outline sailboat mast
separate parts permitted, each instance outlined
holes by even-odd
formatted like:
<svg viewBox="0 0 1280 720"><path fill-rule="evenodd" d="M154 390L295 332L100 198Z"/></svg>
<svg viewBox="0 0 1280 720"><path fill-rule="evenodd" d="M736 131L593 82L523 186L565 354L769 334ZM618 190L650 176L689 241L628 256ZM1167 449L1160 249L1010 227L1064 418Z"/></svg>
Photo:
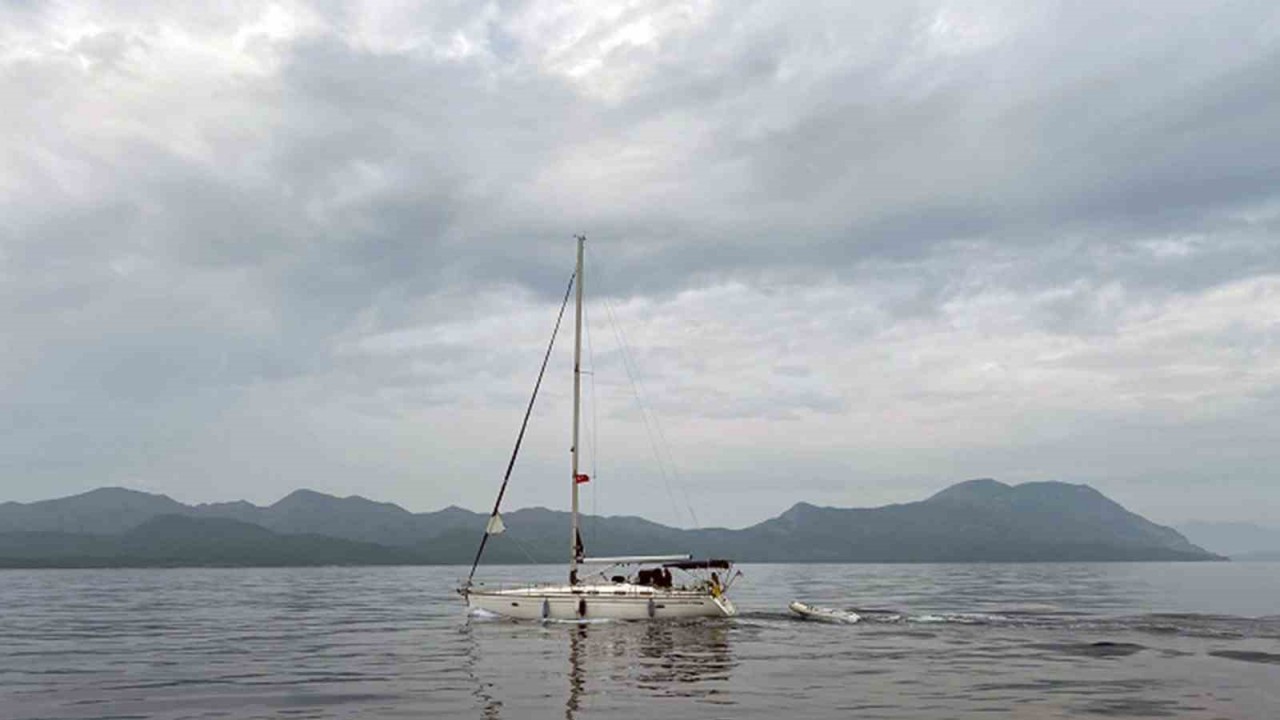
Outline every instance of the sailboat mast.
<svg viewBox="0 0 1280 720"><path fill-rule="evenodd" d="M573 421L571 455L571 486L572 490L571 513L571 551L569 584L577 584L577 569L583 554L579 525L579 442L581 375L581 354L583 315L584 277L583 271L585 236L577 236L576 276L576 292L573 391Z"/></svg>

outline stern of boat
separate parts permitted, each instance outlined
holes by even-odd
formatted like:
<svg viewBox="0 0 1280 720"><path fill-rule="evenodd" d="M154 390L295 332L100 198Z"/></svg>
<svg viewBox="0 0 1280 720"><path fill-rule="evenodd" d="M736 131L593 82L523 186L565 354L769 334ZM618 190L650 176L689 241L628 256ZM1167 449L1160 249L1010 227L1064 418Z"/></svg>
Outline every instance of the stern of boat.
<svg viewBox="0 0 1280 720"><path fill-rule="evenodd" d="M735 604L726 596L721 595L717 596L713 596L712 599L716 607L720 610L724 617L735 617L738 613Z"/></svg>

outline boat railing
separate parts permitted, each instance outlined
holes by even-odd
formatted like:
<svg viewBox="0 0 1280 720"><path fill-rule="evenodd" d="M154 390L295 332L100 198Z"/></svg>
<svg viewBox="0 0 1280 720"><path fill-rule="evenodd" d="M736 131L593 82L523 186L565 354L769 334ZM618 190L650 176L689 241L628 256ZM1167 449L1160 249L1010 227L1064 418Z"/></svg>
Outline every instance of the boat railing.
<svg viewBox="0 0 1280 720"><path fill-rule="evenodd" d="M468 585L463 585L461 589L479 592L496 592L516 590L546 590L567 587L565 583L547 582L494 581L486 582L473 582Z"/></svg>
<svg viewBox="0 0 1280 720"><path fill-rule="evenodd" d="M700 592L705 589L699 585L677 585L665 588L627 583L595 583L580 585L575 593L588 597L595 596L651 596L657 591ZM497 582L474 582L459 589L463 592L492 593L514 591L548 591L573 592L566 583L538 582L496 581Z"/></svg>

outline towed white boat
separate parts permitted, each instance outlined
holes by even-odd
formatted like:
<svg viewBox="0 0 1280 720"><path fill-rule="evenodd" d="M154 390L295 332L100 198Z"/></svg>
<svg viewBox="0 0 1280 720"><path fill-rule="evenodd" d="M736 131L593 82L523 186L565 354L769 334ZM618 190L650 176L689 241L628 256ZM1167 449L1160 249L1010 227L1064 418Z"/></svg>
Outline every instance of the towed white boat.
<svg viewBox="0 0 1280 720"><path fill-rule="evenodd" d="M579 429L581 410L581 361L584 287L583 262L585 238L577 237L577 262L519 432L505 475L467 580L458 590L471 609L481 610L508 618L526 620L581 620L604 619L631 620L706 617L732 617L738 613L726 593L734 579L731 561L720 559L696 560L687 555L587 558L579 527L579 485L591 480L579 471ZM519 451L571 291L576 289L573 383L573 420L570 477L571 495L570 547L567 584L486 585L473 580L488 539L507 530L499 511Z"/></svg>
<svg viewBox="0 0 1280 720"><path fill-rule="evenodd" d="M839 624L850 624L859 622L861 618L857 613L830 608L815 606L796 601L792 601L789 605L790 610L805 619L809 620Z"/></svg>

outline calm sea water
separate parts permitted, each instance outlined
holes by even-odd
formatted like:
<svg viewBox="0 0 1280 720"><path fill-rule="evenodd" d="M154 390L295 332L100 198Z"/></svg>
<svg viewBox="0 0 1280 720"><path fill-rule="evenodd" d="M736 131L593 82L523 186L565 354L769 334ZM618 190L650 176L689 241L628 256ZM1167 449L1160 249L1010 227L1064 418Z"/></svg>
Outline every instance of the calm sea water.
<svg viewBox="0 0 1280 720"><path fill-rule="evenodd" d="M526 624L469 618L454 593L459 568L376 568L0 571L0 718L474 718L608 717L767 718L1133 717L1280 718L1280 563L949 565L747 565L733 595L743 615L733 620L652 623ZM791 598L862 612L866 621L848 627L793 620L784 607ZM491 568L489 578L560 579L562 567Z"/></svg>

